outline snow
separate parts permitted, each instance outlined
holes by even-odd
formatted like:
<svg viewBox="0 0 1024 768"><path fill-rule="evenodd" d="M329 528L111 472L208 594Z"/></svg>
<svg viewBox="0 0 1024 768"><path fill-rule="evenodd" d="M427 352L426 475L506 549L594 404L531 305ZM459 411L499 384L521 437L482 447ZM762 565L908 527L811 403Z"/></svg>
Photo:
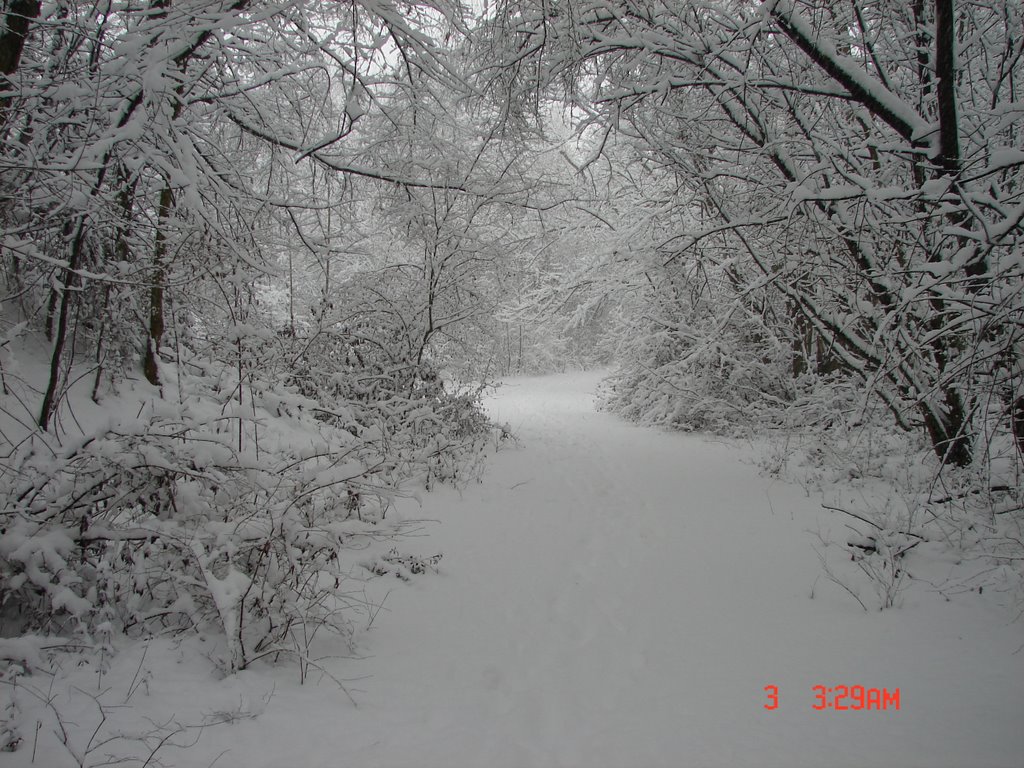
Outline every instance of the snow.
<svg viewBox="0 0 1024 768"><path fill-rule="evenodd" d="M934 138L935 126L920 117L911 105L878 82L847 57L840 55L834 44L816 31L813 26L796 11L796 5L790 0L778 0L764 5L765 10L784 22L802 38L812 43L823 58L827 60L839 75L834 77L851 89L855 86L863 95L871 98L901 124L900 129L893 125L898 131L909 131L911 135L903 137L917 141Z"/></svg>
<svg viewBox="0 0 1024 768"><path fill-rule="evenodd" d="M318 665L342 682L358 704L315 671L303 686L290 665L259 666L218 681L211 674L209 639L154 640L144 655L141 642L119 655L102 682L121 698L134 685L131 709L116 716L207 726L159 754L164 765L266 768L285 766L490 766L1020 766L1024 748L1019 707L1024 686L1024 630L999 594L942 594L942 578L957 566L923 562L895 609L867 612L824 575L818 552L856 590L858 570L819 543L849 533L811 494L758 472L758 447L632 426L592 406L599 374L577 373L507 381L487 406L518 437L493 456L481 483L400 501L395 514L426 521L428 535L403 541L402 550L424 557L443 552L438 574L429 570L406 583L388 575L367 584L368 598L382 606L359 637L361 658L344 658L324 640ZM901 690L899 711L814 711L813 686L846 684ZM67 753L43 731L38 765L67 765ZM31 748L0 757L2 765L28 766ZM779 707L768 711L765 686L778 686ZM141 691L138 669L148 670Z"/></svg>

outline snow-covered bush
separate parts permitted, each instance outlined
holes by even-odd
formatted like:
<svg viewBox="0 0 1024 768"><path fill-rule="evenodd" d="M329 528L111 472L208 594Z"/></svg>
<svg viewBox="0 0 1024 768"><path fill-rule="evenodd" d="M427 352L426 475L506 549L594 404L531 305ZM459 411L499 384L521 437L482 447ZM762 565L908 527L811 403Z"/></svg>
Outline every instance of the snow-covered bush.
<svg viewBox="0 0 1024 768"><path fill-rule="evenodd" d="M794 420L793 412L808 404L820 379L817 370L794 375L794 365L805 360L795 346L792 331L770 311L763 291L744 291L731 284L724 268L698 264L684 268L675 264L650 273L660 276L630 296L615 313L618 369L605 388L605 407L631 420L674 428L732 434L740 430L781 426Z"/></svg>
<svg viewBox="0 0 1024 768"><path fill-rule="evenodd" d="M400 529L386 517L392 495L405 484L463 480L490 436L475 393L446 391L427 355L427 336L388 308L398 297L414 308L425 288L416 281L381 286L374 274L356 282L361 266L338 257L338 220L318 213L329 208L348 223L360 217L351 196L340 202L338 177L279 157L276 139L255 137L250 106L278 118L281 96L298 88L328 96L340 80L299 77L322 70L324 51L300 34L284 68L298 77L267 84L229 109L204 107L222 84L215 61L270 61L271 51L230 52L240 40L272 34L259 19L227 9L211 17L206 3L185 3L155 17L130 6L96 18L85 6L55 17L27 37L22 84L40 76L55 89L48 97L26 85L4 130L46 144L45 151L7 143L0 152L5 168L19 166L21 177L1 173L0 236L5 303L0 308L0 617L5 635L33 629L77 633L88 644L106 647L111 633L213 629L227 644L226 666L236 670L267 654L299 653L320 626L348 634L352 612L362 605L348 594L368 542L393 537ZM71 21L99 29L91 66L72 48L68 73L50 66ZM104 107L74 130L58 127L77 107L56 93L96 93ZM295 10L303 19L334 18L333 5L312 3ZM85 176L67 172L71 158L89 157ZM317 112L317 129L336 130L335 116ZM202 60L188 94L178 78ZM163 55L184 40L189 51L176 59ZM108 123L123 106L133 125ZM104 58L124 46L124 60Z"/></svg>
<svg viewBox="0 0 1024 768"><path fill-rule="evenodd" d="M375 444L404 478L417 477L428 486L435 480L458 480L463 467L475 458L491 428L479 402L483 384L466 387L446 386L432 360L419 353L409 327L372 304L362 307L356 322L325 325L315 332L285 339L286 354L279 356L289 362L280 372L288 387L313 400L316 419Z"/></svg>
<svg viewBox="0 0 1024 768"><path fill-rule="evenodd" d="M351 611L361 603L349 597L356 559L371 541L388 539L400 530L385 519L393 490L416 474L424 480L456 480L463 462L479 454L489 428L473 396L445 393L438 380L363 370L339 371L329 398L323 389L299 393L293 382L275 381L272 366L240 383L228 370L193 358L165 388L165 397L144 397L134 411L109 416L110 405L74 438L36 430L27 435L4 461L0 485L0 600L8 627L80 634L93 641L109 627L140 632L212 628L226 640L228 668L238 669L269 653L303 653L303 644L321 625L347 636ZM367 377L376 381L369 396L356 396Z"/></svg>

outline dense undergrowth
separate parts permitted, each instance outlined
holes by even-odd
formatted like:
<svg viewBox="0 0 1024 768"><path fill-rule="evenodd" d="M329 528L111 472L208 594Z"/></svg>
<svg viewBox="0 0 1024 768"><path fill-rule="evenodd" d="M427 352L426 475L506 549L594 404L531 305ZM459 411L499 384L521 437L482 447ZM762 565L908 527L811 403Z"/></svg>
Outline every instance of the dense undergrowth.
<svg viewBox="0 0 1024 768"><path fill-rule="evenodd" d="M866 609L895 607L915 574L929 571L927 560L951 559L958 567L926 586L947 595L984 590L1005 592L1010 605L1024 606L1024 461L1002 409L978 413L975 433L985 437L974 461L968 467L942 466L922 431L899 430L864 387L836 375L791 377L788 354L775 361L751 349L734 356L721 339L685 351L681 343L671 356L657 357L667 341L654 337L645 345L633 345L639 354L655 350L650 361L635 360L612 375L604 384L601 403L606 409L640 423L755 441L761 448L761 471L805 486L842 524L843 535L819 542L823 553L836 547L857 566L853 574L837 575L822 556L824 575L838 583Z"/></svg>
<svg viewBox="0 0 1024 768"><path fill-rule="evenodd" d="M479 408L478 391L448 393L428 366L382 367L332 372L269 366L251 370L240 383L236 372L197 358L184 361L159 392L146 383L126 381L100 405L70 393L59 433L31 429L31 413L13 404L25 403L33 382L17 378L14 358L7 356L4 436L10 441L0 475L2 530L0 557L4 636L40 631L96 644L112 633L213 632L226 640L225 668L236 671L267 655L304 655L306 640L323 626L343 635L351 634L351 612L363 610L351 585L370 573L355 566L369 543L400 535L402 522L386 519L392 499L404 486L467 481L480 457L491 427Z"/></svg>

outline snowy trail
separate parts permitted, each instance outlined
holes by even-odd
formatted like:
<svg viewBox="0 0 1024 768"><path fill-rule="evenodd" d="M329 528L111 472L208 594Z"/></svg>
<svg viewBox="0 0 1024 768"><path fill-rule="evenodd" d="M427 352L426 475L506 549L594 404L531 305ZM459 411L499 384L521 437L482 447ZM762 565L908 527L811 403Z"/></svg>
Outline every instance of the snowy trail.
<svg viewBox="0 0 1024 768"><path fill-rule="evenodd" d="M427 495L422 508L405 513L440 520L420 542L423 554L444 551L441 572L393 589L369 636L370 659L358 663L357 674L366 674L357 710L327 706L311 712L301 698L311 690L278 693L273 708L303 712L287 719L250 754L235 749L218 764L372 766L1010 766L1024 762L1020 707L1024 678L1021 625L1009 625L986 599L947 602L931 591L910 592L899 610L867 614L821 575L812 532L830 522L802 489L760 476L744 448L632 426L592 409L593 374L513 380L490 406L499 420L511 423L522 443L494 457L481 485ZM814 684L901 688L900 711L813 711ZM768 712L765 685L780 687L780 707ZM250 727L255 735L273 725L270 711Z"/></svg>

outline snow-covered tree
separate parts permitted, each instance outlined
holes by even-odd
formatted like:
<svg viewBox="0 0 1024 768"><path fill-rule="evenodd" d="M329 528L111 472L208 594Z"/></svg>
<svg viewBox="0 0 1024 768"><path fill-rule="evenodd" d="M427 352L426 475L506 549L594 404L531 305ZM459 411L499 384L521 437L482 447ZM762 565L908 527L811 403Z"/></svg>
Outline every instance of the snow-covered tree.
<svg viewBox="0 0 1024 768"><path fill-rule="evenodd" d="M3 360L0 599L25 625L90 632L113 621L122 628L218 626L227 646L226 664L237 669L266 654L295 653L317 625L347 631L346 581L362 543L393 533L383 520L400 483L460 479L488 431L474 394L446 392L423 355L408 355L404 338L352 288L360 267L358 221L375 199L350 181L447 190L451 179L378 163L373 151L394 94L446 80L441 32L457 28L458 7L416 4L155 0L141 3L4 3L0 39L0 256L3 260ZM38 377L39 347L46 347L46 376Z"/></svg>
<svg viewBox="0 0 1024 768"><path fill-rule="evenodd" d="M735 275L737 297L768 290L776 314L774 335L790 343L766 343L762 334L747 335L747 344L763 345L763 354L816 358L786 366L797 372L824 366L860 381L889 408L901 425L922 428L942 461L961 466L970 463L993 397L1001 403L1004 433L1019 417L1022 376L1019 361L1021 174L1016 83L1022 73L1016 34L1023 10L1016 1L990 6L941 0L928 2L706 1L688 3L506 3L492 21L495 43L516 58L522 104L556 87L577 105L587 125L617 131L644 159L637 169L651 178L654 190L676 187L664 204L678 208L676 228L654 245L664 265L680 262L685 275L711 257L715 268Z"/></svg>

